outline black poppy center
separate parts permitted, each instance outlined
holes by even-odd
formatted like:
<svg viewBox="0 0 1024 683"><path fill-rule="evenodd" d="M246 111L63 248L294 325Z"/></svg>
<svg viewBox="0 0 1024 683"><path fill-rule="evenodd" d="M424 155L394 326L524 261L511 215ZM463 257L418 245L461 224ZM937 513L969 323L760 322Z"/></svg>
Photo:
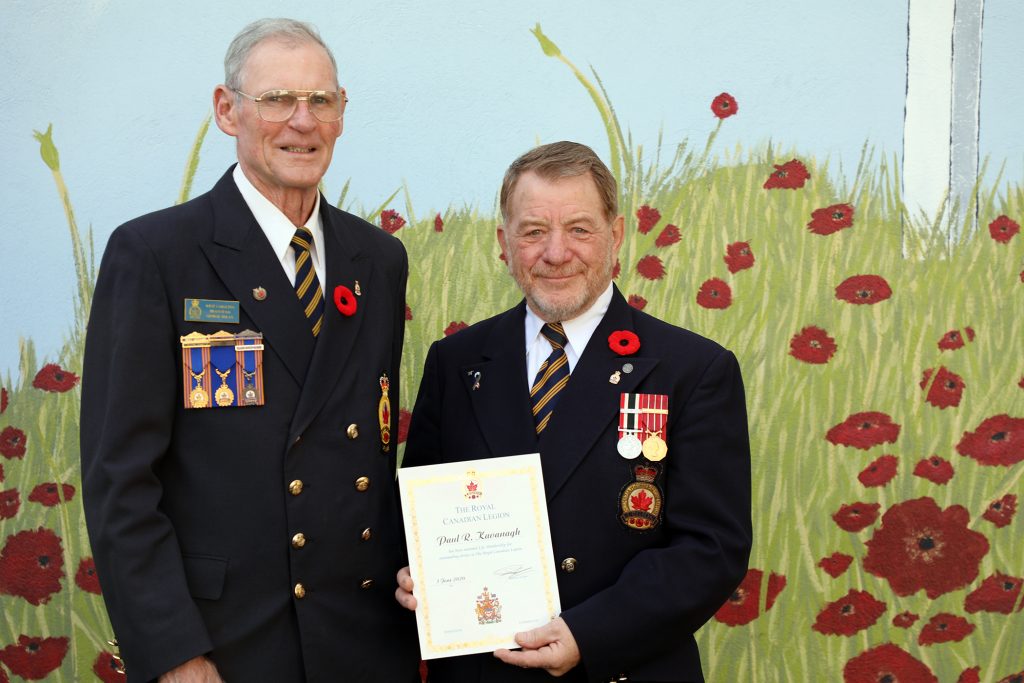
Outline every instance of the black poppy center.
<svg viewBox="0 0 1024 683"><path fill-rule="evenodd" d="M932 550L935 546L934 540L929 536L923 536L918 539L918 545L921 550L926 551Z"/></svg>
<svg viewBox="0 0 1024 683"><path fill-rule="evenodd" d="M787 176L787 172L783 170L777 170L774 175L777 177L781 178L785 178Z"/></svg>
<svg viewBox="0 0 1024 683"><path fill-rule="evenodd" d="M855 610L853 604L845 604L841 607L840 612L844 615L850 615L854 614Z"/></svg>
<svg viewBox="0 0 1024 683"><path fill-rule="evenodd" d="M736 589L729 598L729 602L736 603L738 604L743 602L745 597L745 591L742 589Z"/></svg>
<svg viewBox="0 0 1024 683"><path fill-rule="evenodd" d="M937 628L941 631L944 631L948 629L948 625L944 622L939 624L938 624Z"/></svg>
<svg viewBox="0 0 1024 683"><path fill-rule="evenodd" d="M941 461L937 458L932 458L931 463L934 467L939 467L941 463Z"/></svg>
<svg viewBox="0 0 1024 683"><path fill-rule="evenodd" d="M40 566L44 568L48 566L50 562L50 557L43 555L37 558L37 561Z"/></svg>
<svg viewBox="0 0 1024 683"><path fill-rule="evenodd" d="M715 298L719 297L719 293L718 290L713 289L712 291L711 289L710 296L713 296L711 297Z"/></svg>
<svg viewBox="0 0 1024 683"><path fill-rule="evenodd" d="M870 429L874 426L869 422L865 422L860 425L860 429L865 430Z"/></svg>
<svg viewBox="0 0 1024 683"><path fill-rule="evenodd" d="M36 642L30 642L26 647L27 651L34 653L40 650L40 645Z"/></svg>
<svg viewBox="0 0 1024 683"><path fill-rule="evenodd" d="M990 507L997 512L1001 510L1002 506L1002 505L1001 501L997 501L992 503Z"/></svg>
<svg viewBox="0 0 1024 683"><path fill-rule="evenodd" d="M878 679L879 683L898 683L896 678L892 674L886 673Z"/></svg>
<svg viewBox="0 0 1024 683"><path fill-rule="evenodd" d="M744 256L748 256L751 253L749 249L744 248L740 250L740 254Z"/></svg>
<svg viewBox="0 0 1024 683"><path fill-rule="evenodd" d="M61 382L63 381L65 376L62 372L55 372L54 374L54 378L57 382Z"/></svg>
<svg viewBox="0 0 1024 683"><path fill-rule="evenodd" d="M955 382L951 380L947 380L945 384L945 386L948 390L952 390L956 389L957 386Z"/></svg>
<svg viewBox="0 0 1024 683"><path fill-rule="evenodd" d="M832 214L832 218L835 220L842 220L845 216L844 212L838 211L837 211Z"/></svg>
<svg viewBox="0 0 1024 683"><path fill-rule="evenodd" d="M948 336L951 341L956 341L959 337L959 333L954 331L955 332L950 332Z"/></svg>
<svg viewBox="0 0 1024 683"><path fill-rule="evenodd" d="M871 290L862 289L857 292L857 297L864 299L869 298L872 294Z"/></svg>
<svg viewBox="0 0 1024 683"><path fill-rule="evenodd" d="M817 340L812 340L809 342L809 346L815 349L820 349L821 347L821 343Z"/></svg>
<svg viewBox="0 0 1024 683"><path fill-rule="evenodd" d="M1010 581L1005 581L1002 586L1005 591L1011 591L1015 588L1016 584L1015 583Z"/></svg>
<svg viewBox="0 0 1024 683"><path fill-rule="evenodd" d="M47 493L56 493L56 489L57 490L55 485L51 485L46 488Z"/></svg>
<svg viewBox="0 0 1024 683"><path fill-rule="evenodd" d="M1005 441L1008 436L1007 432L1002 431L994 434L990 437L990 441L997 442Z"/></svg>
<svg viewBox="0 0 1024 683"><path fill-rule="evenodd" d="M724 101L719 104L721 109L725 109L725 110L729 109L731 105L728 101Z"/></svg>

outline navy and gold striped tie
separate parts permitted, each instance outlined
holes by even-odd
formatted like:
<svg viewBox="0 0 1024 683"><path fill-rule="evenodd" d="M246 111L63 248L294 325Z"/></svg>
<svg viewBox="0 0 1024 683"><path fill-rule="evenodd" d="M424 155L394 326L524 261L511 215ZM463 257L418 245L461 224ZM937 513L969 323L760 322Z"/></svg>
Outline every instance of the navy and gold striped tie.
<svg viewBox="0 0 1024 683"><path fill-rule="evenodd" d="M532 410L536 424L536 430L539 435L544 430L551 418L559 393L567 384L570 374L567 358L564 347L568 341L561 323L546 323L542 328L541 333L552 346L552 352L540 367L530 393L532 404Z"/></svg>
<svg viewBox="0 0 1024 683"><path fill-rule="evenodd" d="M297 229L290 244L295 253L296 264L295 291L304 310L304 314L310 322L314 337L318 336L323 321L324 307L323 295L313 263L310 247L313 240L311 230L303 225Z"/></svg>

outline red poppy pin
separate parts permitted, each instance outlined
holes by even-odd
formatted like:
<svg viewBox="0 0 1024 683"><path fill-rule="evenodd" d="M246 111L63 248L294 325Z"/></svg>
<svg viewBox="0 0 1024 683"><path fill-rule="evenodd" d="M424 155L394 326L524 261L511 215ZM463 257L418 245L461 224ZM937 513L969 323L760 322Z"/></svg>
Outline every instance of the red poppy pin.
<svg viewBox="0 0 1024 683"><path fill-rule="evenodd" d="M608 338L609 348L618 355L630 355L635 353L640 349L641 345L639 337L631 331L625 330L616 330Z"/></svg>
<svg viewBox="0 0 1024 683"><path fill-rule="evenodd" d="M357 309L357 303L352 291L347 287L343 285L339 285L334 288L333 299L337 308L343 315L348 316L354 315Z"/></svg>

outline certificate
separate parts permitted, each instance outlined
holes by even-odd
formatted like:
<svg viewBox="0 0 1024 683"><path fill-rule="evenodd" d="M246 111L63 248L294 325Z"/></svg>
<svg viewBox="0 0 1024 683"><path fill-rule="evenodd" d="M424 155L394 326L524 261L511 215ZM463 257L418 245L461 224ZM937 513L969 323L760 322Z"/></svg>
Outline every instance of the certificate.
<svg viewBox="0 0 1024 683"><path fill-rule="evenodd" d="M398 476L414 590L421 657L428 659L493 651L500 648L517 648L513 634L544 625L560 613L560 608L539 453L400 469Z"/></svg>

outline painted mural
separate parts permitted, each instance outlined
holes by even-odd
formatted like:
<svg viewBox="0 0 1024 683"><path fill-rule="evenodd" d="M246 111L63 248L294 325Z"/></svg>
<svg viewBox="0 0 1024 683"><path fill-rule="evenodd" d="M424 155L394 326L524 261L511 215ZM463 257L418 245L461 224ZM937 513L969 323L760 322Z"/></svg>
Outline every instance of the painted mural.
<svg viewBox="0 0 1024 683"><path fill-rule="evenodd" d="M706 91L699 134L667 143L653 154L632 140L597 72L582 67L538 24L532 29L536 59L586 93L607 144L609 165L618 178L627 232L615 281L633 306L708 336L737 352L747 385L753 459L755 545L746 578L698 636L706 677L715 683L793 681L998 683L1024 681L1024 534L1018 508L1024 495L1024 300L1024 185L983 174L978 178L971 211L919 216L905 208L900 157L864 149L856 165L837 169L827 155L770 142L722 146L723 132L759 105L734 92ZM0 401L0 680L121 681L82 517L77 443L81 356L99 246L77 220L59 150L75 146L53 127L35 131L40 163L51 173L66 222L75 275L74 318L59 354L41 356L30 339L21 346L17 367L3 375ZM411 255L400 443L429 343L514 304L519 299L493 239L498 213L459 203L424 213L403 188L367 209L344 185L324 188L328 198L402 239ZM164 187L168 199L186 200L203 161L208 121L182 147L185 181ZM623 637L642 637L643 624L623 624ZM52 190L40 188L39 201L53 201Z"/></svg>

